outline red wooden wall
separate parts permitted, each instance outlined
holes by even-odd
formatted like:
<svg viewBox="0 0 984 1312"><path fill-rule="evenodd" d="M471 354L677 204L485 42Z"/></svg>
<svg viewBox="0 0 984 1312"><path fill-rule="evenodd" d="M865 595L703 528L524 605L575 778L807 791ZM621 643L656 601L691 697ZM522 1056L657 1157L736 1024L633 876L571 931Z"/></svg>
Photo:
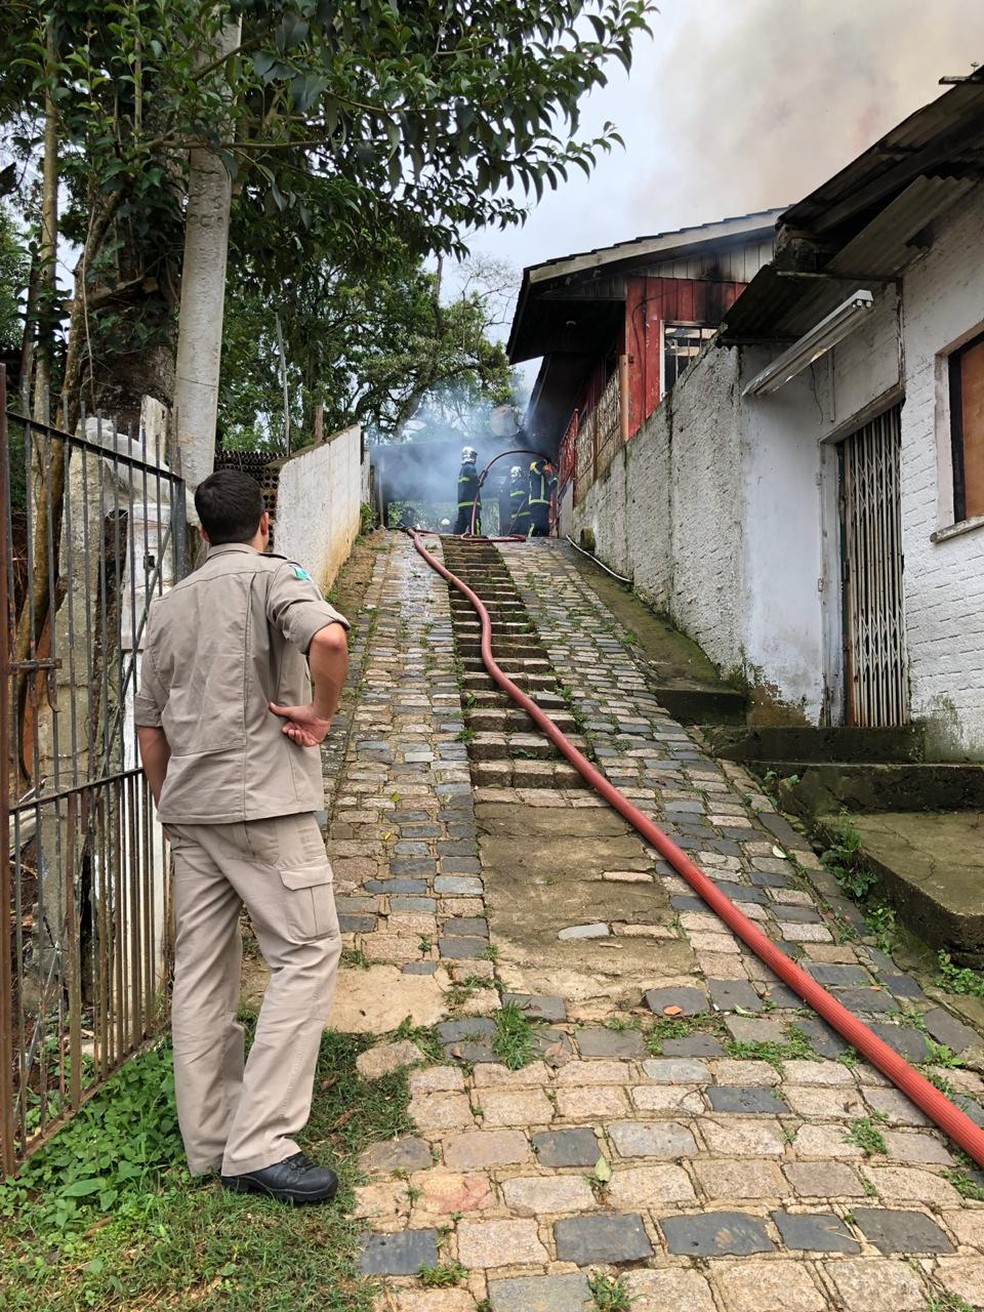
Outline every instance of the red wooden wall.
<svg viewBox="0 0 984 1312"><path fill-rule="evenodd" d="M687 323L716 327L745 287L744 283L648 277L630 279L625 306L625 348L628 354L629 436L634 435L660 402L662 323Z"/></svg>

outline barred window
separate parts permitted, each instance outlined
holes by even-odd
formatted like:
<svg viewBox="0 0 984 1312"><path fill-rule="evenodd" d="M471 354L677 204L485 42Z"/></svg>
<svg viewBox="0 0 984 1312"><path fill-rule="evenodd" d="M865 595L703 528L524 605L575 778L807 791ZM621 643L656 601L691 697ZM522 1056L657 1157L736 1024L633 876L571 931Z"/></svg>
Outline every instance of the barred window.
<svg viewBox="0 0 984 1312"><path fill-rule="evenodd" d="M663 376L662 395L666 395L693 360L699 355L706 342L714 336L717 328L707 326L665 323L663 331Z"/></svg>

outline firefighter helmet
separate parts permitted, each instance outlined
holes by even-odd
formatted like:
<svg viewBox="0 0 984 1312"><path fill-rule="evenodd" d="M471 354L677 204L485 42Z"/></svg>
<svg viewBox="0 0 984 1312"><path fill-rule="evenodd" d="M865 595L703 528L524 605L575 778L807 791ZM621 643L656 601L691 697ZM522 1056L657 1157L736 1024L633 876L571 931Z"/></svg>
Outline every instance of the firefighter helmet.
<svg viewBox="0 0 984 1312"><path fill-rule="evenodd" d="M469 446L465 446L462 450L461 458L463 463L475 463L477 459L477 451L473 448Z"/></svg>
<svg viewBox="0 0 984 1312"><path fill-rule="evenodd" d="M515 465L510 468L510 477L513 479L517 479L521 477L523 472L521 466Z"/></svg>

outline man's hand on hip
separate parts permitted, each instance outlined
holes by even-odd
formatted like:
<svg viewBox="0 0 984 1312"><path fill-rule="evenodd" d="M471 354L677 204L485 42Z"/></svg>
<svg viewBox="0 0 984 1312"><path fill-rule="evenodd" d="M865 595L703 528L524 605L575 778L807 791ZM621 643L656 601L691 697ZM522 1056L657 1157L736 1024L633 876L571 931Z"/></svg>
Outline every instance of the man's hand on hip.
<svg viewBox="0 0 984 1312"><path fill-rule="evenodd" d="M319 745L328 734L331 724L331 718L323 718L317 715L312 704L292 706L283 706L268 702L269 710L286 721L282 731L296 744L303 747L314 747Z"/></svg>

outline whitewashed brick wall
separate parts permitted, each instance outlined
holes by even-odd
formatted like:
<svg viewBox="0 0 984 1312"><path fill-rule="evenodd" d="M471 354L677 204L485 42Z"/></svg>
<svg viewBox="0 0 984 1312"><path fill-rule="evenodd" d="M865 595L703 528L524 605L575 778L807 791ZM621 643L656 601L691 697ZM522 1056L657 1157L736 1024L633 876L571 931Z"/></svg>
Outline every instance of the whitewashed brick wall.
<svg viewBox="0 0 984 1312"><path fill-rule="evenodd" d="M934 746L942 755L984 757L984 526L935 544L930 535L953 521L946 366L939 355L984 327L984 189L968 197L947 220L938 222L929 254L907 272L904 287L905 401L902 411L902 518L905 595L912 713L929 721Z"/></svg>

